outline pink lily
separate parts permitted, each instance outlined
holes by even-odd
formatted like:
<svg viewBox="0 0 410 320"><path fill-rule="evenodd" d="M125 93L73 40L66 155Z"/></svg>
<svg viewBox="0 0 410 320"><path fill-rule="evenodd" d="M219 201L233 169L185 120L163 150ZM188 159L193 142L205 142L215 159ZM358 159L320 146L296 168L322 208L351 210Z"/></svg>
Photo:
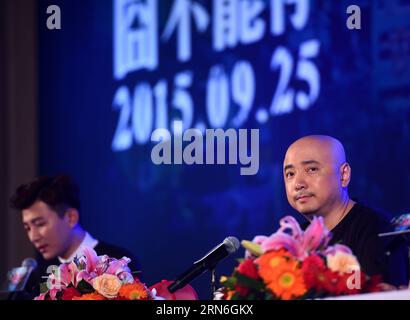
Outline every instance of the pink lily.
<svg viewBox="0 0 410 320"><path fill-rule="evenodd" d="M303 260L310 254L314 252L319 252L328 245L331 237L331 234L324 224L322 217L314 217L311 223L304 233L295 218L287 216L280 220L280 227L278 231L265 239L263 236L259 236L253 240L260 242L263 251L265 252L273 250L279 250L283 248L290 252L297 260Z"/></svg>
<svg viewBox="0 0 410 320"><path fill-rule="evenodd" d="M93 279L99 275L101 275L97 273L97 267L99 263L100 260L95 251L91 248L87 247L83 251L84 256L79 259L80 263L84 264L85 268L85 269L80 271L77 275L76 279L78 284L81 280L84 280L91 284Z"/></svg>
<svg viewBox="0 0 410 320"><path fill-rule="evenodd" d="M93 272L96 268L99 261L99 259L96 252L91 248L88 247L83 250L83 253L86 259L86 268L85 270L89 273Z"/></svg>
<svg viewBox="0 0 410 320"><path fill-rule="evenodd" d="M124 257L119 260L117 260L113 259L109 264L107 270L106 268L106 273L109 274L118 275L119 273L126 272L130 273L131 272L128 266L128 263L132 260L128 259L130 258Z"/></svg>
<svg viewBox="0 0 410 320"><path fill-rule="evenodd" d="M58 269L56 274L54 273L50 274L47 280L48 291L51 300L56 300L56 296L59 291L67 289L67 286L62 280L59 274L60 274L60 270Z"/></svg>
<svg viewBox="0 0 410 320"><path fill-rule="evenodd" d="M306 257L307 253L303 250L302 241L302 237L303 233L299 225L295 219L290 216L286 216L279 221L281 226L277 232L273 234L264 241L262 242L261 246L263 251L265 252L273 250L279 250L283 248L287 250L296 258L302 260Z"/></svg>
<svg viewBox="0 0 410 320"><path fill-rule="evenodd" d="M91 284L92 284L92 279L93 279L98 276L93 272L90 273L85 270L81 270L77 275L76 279L77 283L81 282L83 280Z"/></svg>
<svg viewBox="0 0 410 320"><path fill-rule="evenodd" d="M119 279L123 284L132 283L134 282L134 279L131 273L127 272L122 272L118 274L117 275Z"/></svg>
<svg viewBox="0 0 410 320"><path fill-rule="evenodd" d="M303 236L303 232L295 218L291 216L286 216L280 220L280 227L278 231L276 232L282 233L291 234L295 240L300 241Z"/></svg>
<svg viewBox="0 0 410 320"><path fill-rule="evenodd" d="M273 251L279 250L283 248L290 252L292 256L298 259L302 260L306 257L307 253L303 249L301 243L291 236L285 233L280 233L278 232L269 237L266 241L262 243L261 247L264 252Z"/></svg>
<svg viewBox="0 0 410 320"><path fill-rule="evenodd" d="M325 227L324 222L322 217L314 217L312 221L305 231L303 237L302 245L304 250L309 253L319 251L327 246L331 238L331 234L329 230Z"/></svg>
<svg viewBox="0 0 410 320"><path fill-rule="evenodd" d="M98 262L94 270L98 276L103 274L106 273L107 269L108 269L109 265L111 259L106 255L101 255L103 256L98 256L99 261Z"/></svg>
<svg viewBox="0 0 410 320"><path fill-rule="evenodd" d="M260 245L269 238L267 236L259 235L257 237L256 235L252 241L253 242Z"/></svg>
<svg viewBox="0 0 410 320"><path fill-rule="evenodd" d="M67 286L71 283L75 286L77 285L76 280L78 272L79 272L77 266L74 262L70 262L72 263L67 263L60 265L59 270L60 268L60 276L61 282Z"/></svg>
<svg viewBox="0 0 410 320"><path fill-rule="evenodd" d="M38 296L33 299L35 300L45 300L46 294L48 293L43 293Z"/></svg>

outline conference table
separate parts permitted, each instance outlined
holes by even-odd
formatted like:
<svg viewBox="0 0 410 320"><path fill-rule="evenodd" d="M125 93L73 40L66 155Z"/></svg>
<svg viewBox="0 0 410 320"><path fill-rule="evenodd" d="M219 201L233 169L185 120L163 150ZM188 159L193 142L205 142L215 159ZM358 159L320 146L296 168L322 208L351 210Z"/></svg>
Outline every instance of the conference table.
<svg viewBox="0 0 410 320"><path fill-rule="evenodd" d="M373 293L362 294L345 296L335 297L331 297L324 299L327 300L410 300L410 289L404 289L406 290L401 290L389 291Z"/></svg>

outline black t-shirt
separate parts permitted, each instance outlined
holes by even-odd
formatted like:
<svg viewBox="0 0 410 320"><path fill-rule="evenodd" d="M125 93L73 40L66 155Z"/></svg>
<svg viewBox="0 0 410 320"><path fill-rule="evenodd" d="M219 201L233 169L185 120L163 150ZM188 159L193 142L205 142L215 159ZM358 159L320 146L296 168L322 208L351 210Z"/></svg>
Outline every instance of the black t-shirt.
<svg viewBox="0 0 410 320"><path fill-rule="evenodd" d="M332 245L338 243L348 246L353 252L359 261L363 272L370 276L375 275L381 275L384 282L394 285L407 285L409 280L409 257L405 239L398 236L392 236L381 238L377 234L392 231L394 231L387 214L371 209L360 204L356 203L345 217L336 227L331 230L332 236L330 243Z"/></svg>

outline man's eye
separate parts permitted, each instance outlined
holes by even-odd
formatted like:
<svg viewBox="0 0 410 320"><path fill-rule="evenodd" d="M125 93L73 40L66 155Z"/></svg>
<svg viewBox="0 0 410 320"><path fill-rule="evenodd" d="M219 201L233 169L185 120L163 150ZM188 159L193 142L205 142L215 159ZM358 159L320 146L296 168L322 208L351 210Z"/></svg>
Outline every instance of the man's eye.
<svg viewBox="0 0 410 320"><path fill-rule="evenodd" d="M318 169L315 167L310 167L312 168L308 168L308 172L316 172Z"/></svg>
<svg viewBox="0 0 410 320"><path fill-rule="evenodd" d="M46 225L46 223L44 222L39 222L38 224L37 222L35 226L37 227L41 227Z"/></svg>
<svg viewBox="0 0 410 320"><path fill-rule="evenodd" d="M285 174L286 178L290 178L294 176L294 173L292 172L288 172Z"/></svg>

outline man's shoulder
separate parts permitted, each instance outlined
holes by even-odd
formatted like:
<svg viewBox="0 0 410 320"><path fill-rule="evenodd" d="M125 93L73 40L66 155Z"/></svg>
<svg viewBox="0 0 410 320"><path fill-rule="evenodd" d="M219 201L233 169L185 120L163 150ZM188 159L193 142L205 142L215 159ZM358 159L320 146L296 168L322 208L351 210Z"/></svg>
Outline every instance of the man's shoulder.
<svg viewBox="0 0 410 320"><path fill-rule="evenodd" d="M123 257L124 256L128 257L132 254L126 249L119 246L108 243L100 240L94 249L97 253L99 255L107 255L111 257L119 259Z"/></svg>
<svg viewBox="0 0 410 320"><path fill-rule="evenodd" d="M392 215L385 210L372 207L358 203L356 203L353 209L355 210L352 221L348 229L351 229L348 232L355 243L361 243L364 247L363 249L367 251L375 251L380 250L384 252L386 248L399 247L403 247L403 239L399 237L381 237L380 234L394 231L394 227L391 221Z"/></svg>
<svg viewBox="0 0 410 320"><path fill-rule="evenodd" d="M378 208L372 207L362 203L356 203L352 209L351 213L353 213L352 217L352 221L359 226L363 226L367 229L371 228L378 232L385 232L389 231L393 229L391 222L393 215L385 210Z"/></svg>
<svg viewBox="0 0 410 320"><path fill-rule="evenodd" d="M134 254L133 254L128 250L122 247L101 241L99 241L97 245L94 249L96 251L97 255L106 255L113 258L120 259L124 257L131 259L131 261L128 266L129 266L132 271L134 271L141 270L141 266L140 263Z"/></svg>

